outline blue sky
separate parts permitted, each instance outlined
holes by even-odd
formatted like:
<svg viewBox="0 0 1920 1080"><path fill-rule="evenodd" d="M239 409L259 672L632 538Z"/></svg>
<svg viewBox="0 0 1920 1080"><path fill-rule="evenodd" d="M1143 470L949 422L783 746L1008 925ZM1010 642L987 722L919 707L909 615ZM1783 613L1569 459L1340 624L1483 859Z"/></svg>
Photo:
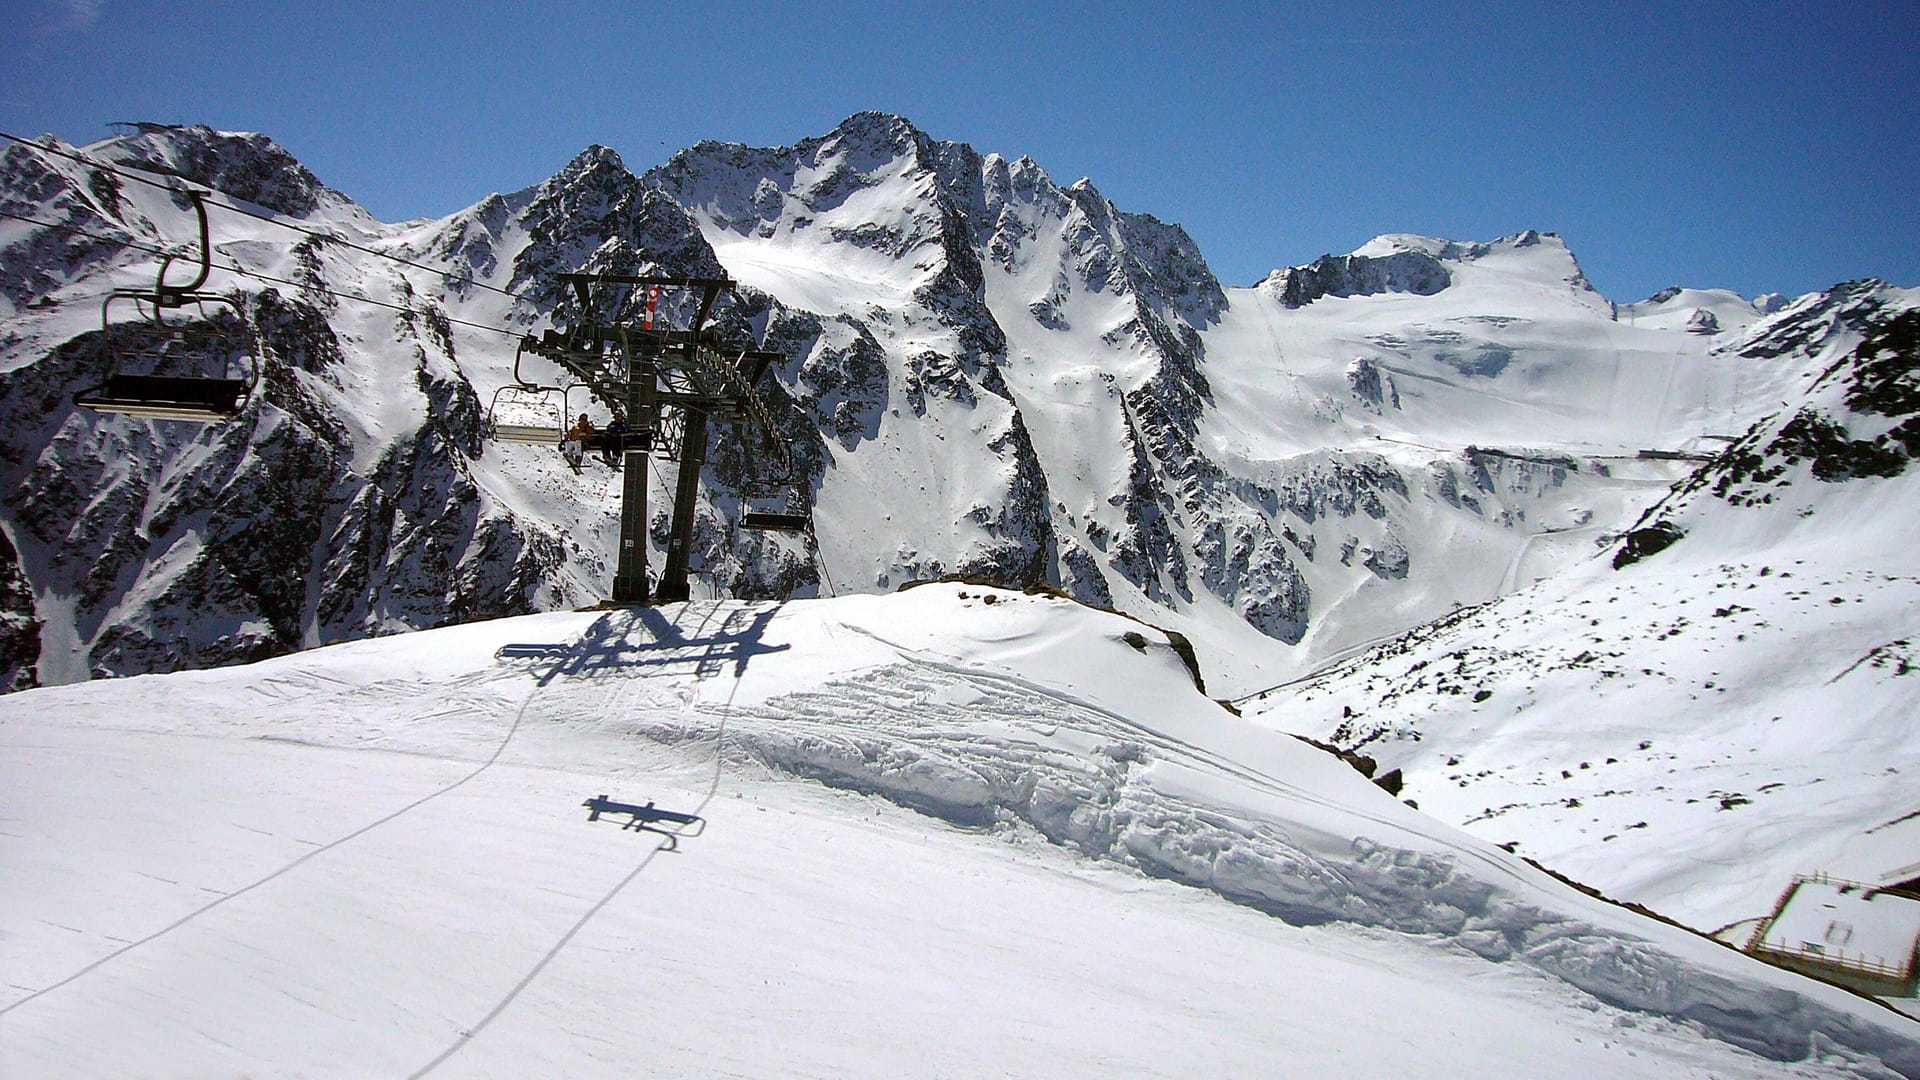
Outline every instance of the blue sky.
<svg viewBox="0 0 1920 1080"><path fill-rule="evenodd" d="M0 130L91 142L113 121L139 119L264 131L382 219L438 215L548 177L588 143L612 145L636 172L703 138L779 146L822 133L863 108L901 113L933 136L1037 161L1062 184L1084 175L1119 206L1184 224L1226 284L1249 284L1271 268L1353 249L1381 231L1483 240L1529 228L1561 232L1600 291L1623 302L1672 284L1797 293L1868 275L1920 286L1920 137L1920 3L1574 4L758 4L491 4L0 0L0 25L10 26L0 78Z"/></svg>

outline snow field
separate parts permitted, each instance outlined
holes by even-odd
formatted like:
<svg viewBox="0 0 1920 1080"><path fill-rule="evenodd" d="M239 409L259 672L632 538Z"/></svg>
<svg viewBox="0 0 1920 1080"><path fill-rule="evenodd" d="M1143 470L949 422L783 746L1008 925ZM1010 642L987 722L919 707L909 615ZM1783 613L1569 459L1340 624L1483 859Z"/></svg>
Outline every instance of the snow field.
<svg viewBox="0 0 1920 1080"><path fill-rule="evenodd" d="M1535 1075L1877 1075L1869 1055L1914 1073L1914 1037L1840 994L1570 893L1510 857L1418 816L1318 750L1245 724L1193 692L1187 671L1156 631L1054 599L939 584L891 597L528 617L322 649L249 667L33 691L0 701L0 779L21 796L0 838L16 887L6 891L0 1059L22 1074L254 1070L501 1075L643 1068L660 1074L1062 1072L1454 1075L1471 1068ZM706 804L707 833L653 857L655 838L585 821L578 802L599 792L680 809Z"/></svg>
<svg viewBox="0 0 1920 1080"><path fill-rule="evenodd" d="M1482 1066L1543 1075L1781 1075L1779 1068L1694 1037L1684 1026L1588 1006L1544 978L1491 978L1476 959L1336 929L1300 930L1172 885L1057 857L1051 850L942 829L885 804L788 788L717 800L707 835L647 864L496 1019L446 1059L437 1076L574 1074L637 1068L658 1074L923 1075L988 1070L1027 1076L1083 1071L1172 1076L1198 1070L1293 1076L1406 1074L1409 1059L1440 1075ZM230 1071L407 1074L450 1048L653 849L653 839L585 823L572 797L593 786L579 773L506 765L452 796L319 858L0 1020L10 1075L181 1075ZM63 924L121 929L144 909L154 922L402 799L456 772L429 758L67 729L33 759L48 781L80 779L61 767L148 788L141 800L74 817L103 832L165 800L173 821L119 851L95 842L80 847L94 865L124 858L212 883L183 898L142 877L110 909L55 912ZM40 980L84 958L71 947L12 977ZM353 800L291 800L275 773ZM77 866L68 885L76 897L115 875ZM261 849L242 854L218 844L221 824ZM1364 1008L1327 1008L1325 989L1335 985Z"/></svg>
<svg viewBox="0 0 1920 1080"><path fill-rule="evenodd" d="M1787 327L1810 338L1792 381L1799 404L1759 421L1727 459L1702 467L1657 512L1688 535L1672 548L1617 571L1603 558L1334 666L1318 676L1247 703L1249 712L1365 752L1406 773L1406 794L1437 815L1497 842L1509 842L1572 877L1705 930L1742 924L1762 916L1794 875L1825 869L1876 876L1911 860L1842 868L1863 831L1913 812L1910 774L1920 767L1910 689L1920 575L1903 522L1914 516L1912 485L1905 477L1816 478L1803 450L1780 433L1803 409L1846 424L1855 439L1883 432L1889 418L1852 410L1849 359L1867 323L1845 291L1835 292L1835 318ZM1742 377L1781 365L1739 356ZM1912 296L1877 287L1866 290L1900 307ZM1765 463L1748 475L1742 454ZM1750 352L1770 351L1764 333Z"/></svg>

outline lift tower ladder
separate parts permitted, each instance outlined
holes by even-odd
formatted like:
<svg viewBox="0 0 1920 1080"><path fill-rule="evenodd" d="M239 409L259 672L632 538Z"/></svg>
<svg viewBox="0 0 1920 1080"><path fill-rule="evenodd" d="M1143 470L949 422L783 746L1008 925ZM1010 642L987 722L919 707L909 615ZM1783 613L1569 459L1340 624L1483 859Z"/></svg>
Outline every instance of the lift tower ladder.
<svg viewBox="0 0 1920 1080"><path fill-rule="evenodd" d="M558 275L561 285L573 291L579 310L572 324L524 340L523 349L558 363L607 407L625 413L629 431L618 439L624 472L619 550L612 601L641 604L687 600L690 547L700 475L705 461L710 420L751 428L784 469L782 483L792 482L791 454L751 386L780 355L756 350L722 351L716 330L705 325L719 296L734 287L730 279L571 273ZM650 592L646 573L648 456L656 441L680 466L673 496L667 553L658 586ZM640 326L594 322L598 291L607 286L650 289L647 314ZM698 298L687 329L655 328L653 299L666 289L690 291Z"/></svg>

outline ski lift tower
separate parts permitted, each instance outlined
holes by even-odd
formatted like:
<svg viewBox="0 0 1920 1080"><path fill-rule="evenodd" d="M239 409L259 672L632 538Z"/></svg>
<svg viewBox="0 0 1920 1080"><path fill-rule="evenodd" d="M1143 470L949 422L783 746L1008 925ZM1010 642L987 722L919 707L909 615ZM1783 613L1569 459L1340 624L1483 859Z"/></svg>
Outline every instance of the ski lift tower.
<svg viewBox="0 0 1920 1080"><path fill-rule="evenodd" d="M710 421L733 426L742 438L750 465L750 477L762 484L790 487L795 483L792 454L753 387L780 354L755 349L723 350L717 330L706 325L717 299L734 287L728 279L606 274L559 274L562 288L570 289L578 305L572 323L544 332L537 340L529 335L521 347L554 361L607 407L624 413L629 430L625 434L602 434L596 445L622 455L623 473L620 543L612 596L615 604L639 604L685 600L689 597L688 566L699 479L705 461ZM657 586L650 590L647 575L647 472L650 452L657 442L669 459L680 463L671 508L669 543ZM594 312L612 308L608 293L646 289L645 318L637 326L595 322ZM656 304L665 291L683 292L691 295L693 312L685 329L655 327ZM747 515L761 519L758 528L805 529L807 518L803 513ZM756 461L771 461L772 471L756 478L751 466Z"/></svg>

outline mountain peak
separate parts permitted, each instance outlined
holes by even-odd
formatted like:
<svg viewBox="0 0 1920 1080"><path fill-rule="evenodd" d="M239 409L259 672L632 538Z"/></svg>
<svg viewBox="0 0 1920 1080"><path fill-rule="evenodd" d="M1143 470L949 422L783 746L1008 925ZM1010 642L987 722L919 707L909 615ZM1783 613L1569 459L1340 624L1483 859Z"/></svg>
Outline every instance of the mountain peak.
<svg viewBox="0 0 1920 1080"><path fill-rule="evenodd" d="M1392 293L1434 295L1452 283L1451 275L1443 262L1444 255L1419 246L1405 245L1384 246L1378 239L1349 256L1324 255L1310 264L1274 271L1256 287L1274 296L1289 308L1298 308L1324 297L1348 297Z"/></svg>
<svg viewBox="0 0 1920 1080"><path fill-rule="evenodd" d="M601 170L615 170L626 171L624 161L616 151L609 147L596 143L591 144L576 155L561 172L562 176L579 175Z"/></svg>
<svg viewBox="0 0 1920 1080"><path fill-rule="evenodd" d="M84 148L89 152L129 168L179 178L289 216L308 217L325 202L350 203L346 197L328 188L287 150L263 133L218 131L205 125L184 126L142 123L130 124L136 130Z"/></svg>
<svg viewBox="0 0 1920 1080"><path fill-rule="evenodd" d="M1326 255L1307 265L1276 269L1255 286L1275 295L1290 307L1298 307L1324 296L1346 297L1387 293L1433 294L1451 285L1458 265L1505 255L1515 258L1514 268L1522 274L1544 280L1556 280L1584 291L1592 291L1574 256L1558 233L1528 229L1488 242L1463 242L1412 233L1382 233L1345 256Z"/></svg>
<svg viewBox="0 0 1920 1080"><path fill-rule="evenodd" d="M1352 252L1353 256L1376 258L1407 252L1414 252L1449 261L1466 261L1480 258L1497 251L1539 247L1571 253L1558 233L1526 229L1488 242L1465 242L1411 233L1390 233L1378 235Z"/></svg>
<svg viewBox="0 0 1920 1080"><path fill-rule="evenodd" d="M853 114L839 124L821 142L828 145L836 144L857 146L898 156L918 149L932 140L926 134L905 118L895 114L876 111L864 111Z"/></svg>
<svg viewBox="0 0 1920 1080"><path fill-rule="evenodd" d="M1376 258L1406 252L1417 252L1437 258L1446 258L1460 249L1461 245L1446 239L1410 233L1389 233L1377 235L1350 253L1354 257Z"/></svg>
<svg viewBox="0 0 1920 1080"><path fill-rule="evenodd" d="M924 134L911 121L897 114L875 110L864 110L850 115L837 126L832 133L836 135L905 134Z"/></svg>

